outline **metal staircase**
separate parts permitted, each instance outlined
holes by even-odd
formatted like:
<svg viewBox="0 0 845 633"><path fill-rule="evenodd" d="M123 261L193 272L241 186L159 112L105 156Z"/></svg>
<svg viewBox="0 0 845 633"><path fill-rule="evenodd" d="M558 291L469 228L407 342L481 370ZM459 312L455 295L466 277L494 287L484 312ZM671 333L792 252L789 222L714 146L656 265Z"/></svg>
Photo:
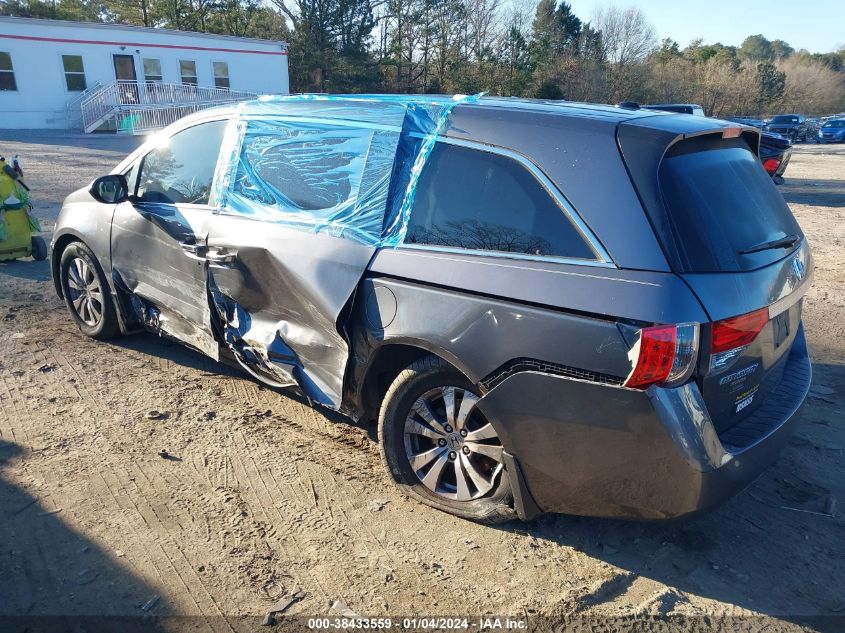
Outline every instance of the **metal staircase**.
<svg viewBox="0 0 845 633"><path fill-rule="evenodd" d="M68 129L79 130L83 128L82 119L81 103L101 88L102 84L99 80L95 82L66 103L65 113Z"/></svg>
<svg viewBox="0 0 845 633"><path fill-rule="evenodd" d="M111 131L124 134L141 134L160 129L186 115L207 108L256 98L256 93L217 88L157 82L114 81L107 84L93 86L68 104L68 122L79 120L79 125L87 134L96 131Z"/></svg>

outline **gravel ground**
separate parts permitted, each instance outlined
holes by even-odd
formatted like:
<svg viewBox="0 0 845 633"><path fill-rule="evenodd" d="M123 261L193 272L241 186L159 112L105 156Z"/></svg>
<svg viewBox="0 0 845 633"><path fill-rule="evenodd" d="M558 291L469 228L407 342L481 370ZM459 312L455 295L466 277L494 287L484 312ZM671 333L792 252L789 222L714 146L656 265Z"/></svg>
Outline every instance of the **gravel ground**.
<svg viewBox="0 0 845 633"><path fill-rule="evenodd" d="M845 147L798 146L781 189L813 245L817 265L814 285L806 300L805 320L815 373L804 422L777 463L747 490L710 514L671 524L646 524L557 516L492 528L474 525L406 500L391 487L382 471L372 428L310 409L297 396L275 392L185 349L150 335L136 335L101 344L81 337L53 291L47 264L28 261L0 264L0 615L189 615L192 630L232 630L237 616L260 616L280 598L301 589L305 596L287 610L290 614L331 616L337 599L366 616L457 614L628 616L651 614L707 616L775 616L781 624L798 616L845 616L845 518L835 502L845 500L845 249ZM49 226L65 194L107 171L138 142L131 138L0 132L0 154L21 154L39 217ZM746 628L761 629L765 620L748 618Z"/></svg>

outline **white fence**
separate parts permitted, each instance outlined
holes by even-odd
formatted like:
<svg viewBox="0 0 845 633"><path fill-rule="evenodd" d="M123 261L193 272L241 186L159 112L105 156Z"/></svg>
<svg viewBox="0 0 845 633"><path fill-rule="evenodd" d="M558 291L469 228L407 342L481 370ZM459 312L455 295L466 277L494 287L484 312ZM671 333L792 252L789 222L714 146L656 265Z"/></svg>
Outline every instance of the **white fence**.
<svg viewBox="0 0 845 633"><path fill-rule="evenodd" d="M79 104L83 130L91 132L105 125L112 125L117 132L133 134L142 133L161 128L192 112L216 106L255 98L255 94L250 92L190 85L155 82L116 81L99 87L83 98Z"/></svg>

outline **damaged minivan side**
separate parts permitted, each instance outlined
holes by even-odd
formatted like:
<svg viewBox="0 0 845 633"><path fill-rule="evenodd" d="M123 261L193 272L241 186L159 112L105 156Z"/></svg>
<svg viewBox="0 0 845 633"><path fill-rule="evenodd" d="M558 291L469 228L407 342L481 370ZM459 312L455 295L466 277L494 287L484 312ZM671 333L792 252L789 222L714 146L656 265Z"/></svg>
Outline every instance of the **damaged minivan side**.
<svg viewBox="0 0 845 633"><path fill-rule="evenodd" d="M218 360L234 364L269 386L297 388L313 403L377 424L381 453L390 478L411 498L466 518L489 523L548 512L645 519L673 518L700 511L736 494L773 461L798 420L811 372L801 318L802 300L811 283L812 255L799 225L758 162L758 131L711 119L594 105L480 97L361 96L271 97L192 115L163 130L113 170L66 199L53 236L52 267L56 288L82 332L99 340L142 329L172 338Z"/></svg>

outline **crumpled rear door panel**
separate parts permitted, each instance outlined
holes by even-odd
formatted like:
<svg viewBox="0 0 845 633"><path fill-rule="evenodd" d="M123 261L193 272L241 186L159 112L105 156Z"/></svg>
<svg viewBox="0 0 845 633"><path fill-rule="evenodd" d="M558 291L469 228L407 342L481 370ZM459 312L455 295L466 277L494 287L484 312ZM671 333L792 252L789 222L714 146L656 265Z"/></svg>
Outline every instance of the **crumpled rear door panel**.
<svg viewBox="0 0 845 633"><path fill-rule="evenodd" d="M261 377L282 386L297 384L309 398L335 409L341 406L343 381L348 355L348 345L337 324L339 316L355 290L375 251L375 247L326 234L308 233L292 228L238 216L217 215L208 236L210 293L225 342L240 361ZM223 254L231 261L217 263L213 261L215 252Z"/></svg>

